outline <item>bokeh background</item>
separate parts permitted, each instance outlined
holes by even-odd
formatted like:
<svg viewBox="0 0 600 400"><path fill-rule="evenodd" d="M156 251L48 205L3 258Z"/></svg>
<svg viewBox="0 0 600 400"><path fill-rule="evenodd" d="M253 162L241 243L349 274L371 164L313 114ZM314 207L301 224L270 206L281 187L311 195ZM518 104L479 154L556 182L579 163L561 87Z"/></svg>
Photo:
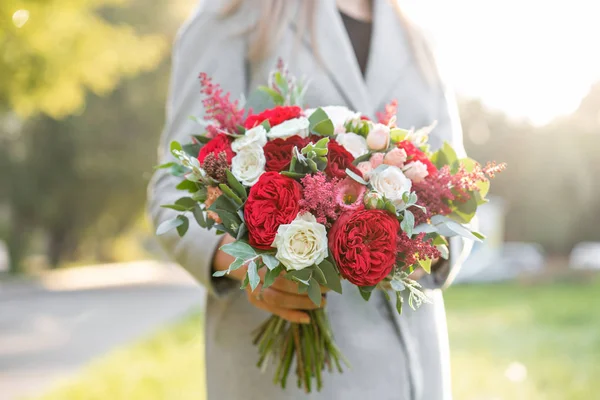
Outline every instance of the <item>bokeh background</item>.
<svg viewBox="0 0 600 400"><path fill-rule="evenodd" d="M138 0L1 0L0 5L0 399L203 399L202 291L159 250L144 214L145 190L156 160L156 147L162 126L170 63L170 47L177 29L197 4L195 0L146 1ZM600 270L600 67L598 5L587 0L557 1L403 0L403 5L428 31L440 50L446 71L453 77L459 100L467 150L474 159L506 161L510 167L493 182L493 199L478 218L490 241L476 248L446 296L452 354L454 394L459 400L539 399L593 399L600 390L600 280L595 271Z"/></svg>

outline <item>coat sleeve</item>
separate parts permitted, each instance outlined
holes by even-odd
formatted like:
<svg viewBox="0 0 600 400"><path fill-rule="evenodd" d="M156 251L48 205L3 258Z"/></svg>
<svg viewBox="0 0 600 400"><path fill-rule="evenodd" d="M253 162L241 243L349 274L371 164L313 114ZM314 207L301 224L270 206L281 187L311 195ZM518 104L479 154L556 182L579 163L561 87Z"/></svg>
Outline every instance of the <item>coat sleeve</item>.
<svg viewBox="0 0 600 400"><path fill-rule="evenodd" d="M235 16L224 19L216 9L198 9L195 14L180 30L174 45L169 93L166 108L166 123L159 145L159 163L172 161L173 157L169 151L169 143L174 140L182 142L189 142L192 134L201 133L201 127L189 117L203 117L202 99L198 77L200 72L205 72L235 98L243 94L246 88L246 69L245 65L246 43L245 36L239 33L240 26L235 27ZM212 260L222 237L191 222L188 233L182 239L173 230L159 237L160 243L173 259L181 265L213 295L218 296L237 284L227 278L212 279ZM147 208L152 222L155 227L163 221L174 217L176 212L159 206L172 203L182 195L174 188L179 181L165 170L159 169L149 183Z"/></svg>
<svg viewBox="0 0 600 400"><path fill-rule="evenodd" d="M436 68L438 72L439 80L436 91L437 95L436 108L436 116L438 124L433 132L430 140L432 148L437 149L441 147L444 142L448 142L456 152L458 157L462 158L466 157L466 153L463 141L463 135L458 107L455 95L450 85L448 77L444 75L444 68L439 64L439 60L435 60ZM450 255L449 260L441 260L434 272L430 275L424 278L423 286L430 288L445 288L449 286L458 272L462 264L470 253L473 243L472 241L460 237L450 238Z"/></svg>

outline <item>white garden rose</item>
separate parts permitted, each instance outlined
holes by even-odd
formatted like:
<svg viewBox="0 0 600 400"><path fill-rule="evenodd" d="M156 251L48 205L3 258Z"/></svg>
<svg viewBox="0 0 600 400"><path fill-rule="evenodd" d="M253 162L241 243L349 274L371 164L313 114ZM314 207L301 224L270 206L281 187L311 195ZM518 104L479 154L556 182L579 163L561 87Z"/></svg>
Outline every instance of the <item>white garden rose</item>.
<svg viewBox="0 0 600 400"><path fill-rule="evenodd" d="M393 203L397 207L403 205L402 194L410 192L412 185L411 180L404 175L400 168L393 166L388 166L384 165L376 169L371 173L369 182L375 190L384 196Z"/></svg>
<svg viewBox="0 0 600 400"><path fill-rule="evenodd" d="M266 130L263 125L259 125L246 131L245 135L241 137L234 140L231 146L233 151L237 153L244 148L255 145L262 147L267 144L267 134Z"/></svg>
<svg viewBox="0 0 600 400"><path fill-rule="evenodd" d="M232 173L236 179L238 179L243 185L252 186L257 182L259 178L265 171L266 159L262 147L256 144L242 148L232 160Z"/></svg>
<svg viewBox="0 0 600 400"><path fill-rule="evenodd" d="M277 248L276 258L284 265L287 270L300 270L322 262L328 254L328 247L327 232L325 226L317 222L315 217L309 213L302 213L297 216L296 219L289 224L279 226L275 239L272 246Z"/></svg>
<svg viewBox="0 0 600 400"><path fill-rule="evenodd" d="M334 133L337 134L346 132L345 125L348 121L353 120L360 120L360 113L355 112L343 106L326 106L322 108L332 122L334 126ZM308 117L317 109L308 109L304 112Z"/></svg>
<svg viewBox="0 0 600 400"><path fill-rule="evenodd" d="M304 138L308 137L309 131L309 120L304 117L300 117L285 121L271 128L267 135L268 139L275 139L279 138L284 139L296 135L300 136Z"/></svg>
<svg viewBox="0 0 600 400"><path fill-rule="evenodd" d="M367 142L365 138L355 133L341 133L336 136L335 141L345 148L355 159L363 155L368 153L368 149Z"/></svg>

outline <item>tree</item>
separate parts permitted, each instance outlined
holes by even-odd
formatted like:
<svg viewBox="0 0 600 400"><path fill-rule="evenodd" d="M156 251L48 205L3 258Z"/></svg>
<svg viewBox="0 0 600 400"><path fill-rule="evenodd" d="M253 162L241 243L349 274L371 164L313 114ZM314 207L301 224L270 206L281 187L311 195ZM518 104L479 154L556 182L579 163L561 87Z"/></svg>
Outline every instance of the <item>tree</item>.
<svg viewBox="0 0 600 400"><path fill-rule="evenodd" d="M155 108L140 116L140 92L130 95L123 87L110 97L112 102L103 101L99 95L107 96L126 78L156 68L166 53L166 36L161 23L156 24L159 32L141 35L123 21L125 16L139 14L140 7L155 9L159 6L119 0L71 0L9 1L0 3L0 47L4 50L0 62L0 193L0 215L3 203L8 208L9 218L5 227L0 226L0 234L7 241L14 271L29 246L33 232L40 230L47 236L47 253L51 263L57 265L66 254L73 254L79 246L81 236L101 215L111 201L131 191L124 182L132 182L134 178L140 182L135 188L144 185L139 165L118 165L131 157L133 139L142 144L138 149L154 147L152 134L145 143L140 128L150 130L149 126L132 119L147 120L159 130L161 113ZM155 83L147 81L142 96L161 102L166 80L159 77ZM11 129L16 114L23 128ZM154 14L155 19L169 14L163 10ZM141 202L139 194L135 200L138 216ZM128 221L115 214L117 221ZM166 76L164 63L162 76ZM154 88L159 95L150 92ZM73 113L78 115L64 118Z"/></svg>

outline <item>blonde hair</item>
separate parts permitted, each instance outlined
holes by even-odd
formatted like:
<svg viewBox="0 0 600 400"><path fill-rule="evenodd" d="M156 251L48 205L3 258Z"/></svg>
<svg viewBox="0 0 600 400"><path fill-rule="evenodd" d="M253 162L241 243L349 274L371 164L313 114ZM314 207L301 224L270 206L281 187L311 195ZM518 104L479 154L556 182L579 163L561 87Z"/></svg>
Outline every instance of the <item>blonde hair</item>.
<svg viewBox="0 0 600 400"><path fill-rule="evenodd" d="M285 16L290 5L289 0L262 0L261 16L252 30L254 36L249 45L247 56L250 61L259 61L268 56L273 47L279 39L285 25L286 20ZM393 4L399 19L405 30L413 56L425 80L432 85L439 83L439 75L432 52L424 36L402 11L397 1L389 0ZM314 14L317 0L302 0L303 6L299 18L297 33L297 41L308 30L310 34L311 43L316 43L316 31L314 27ZM232 0L222 11L224 16L229 16L238 11L244 0ZM280 21L280 24L273 24L272 21Z"/></svg>

